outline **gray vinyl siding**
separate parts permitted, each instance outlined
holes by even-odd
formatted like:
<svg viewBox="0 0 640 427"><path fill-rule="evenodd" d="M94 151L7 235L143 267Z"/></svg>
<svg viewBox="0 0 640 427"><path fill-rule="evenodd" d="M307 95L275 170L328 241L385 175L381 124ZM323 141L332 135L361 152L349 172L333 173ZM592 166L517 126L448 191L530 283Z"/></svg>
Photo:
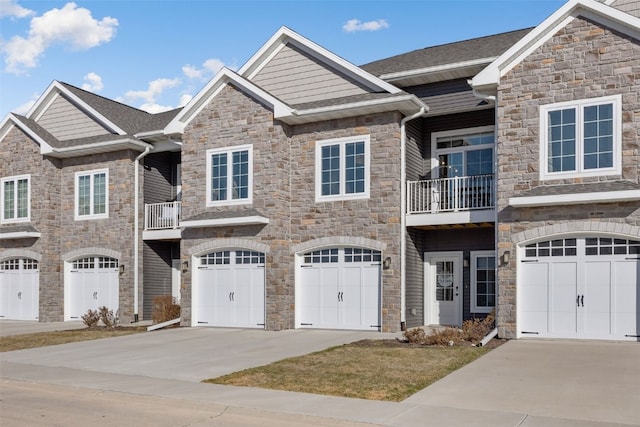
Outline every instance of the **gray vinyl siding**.
<svg viewBox="0 0 640 427"><path fill-rule="evenodd" d="M636 17L640 18L640 1L636 0L616 0L612 6L620 10L630 14Z"/></svg>
<svg viewBox="0 0 640 427"><path fill-rule="evenodd" d="M311 102L367 93L368 91L357 83L294 47L287 44L257 75L252 78L252 82L274 95L286 103L294 105L301 103Z"/></svg>
<svg viewBox="0 0 640 427"><path fill-rule="evenodd" d="M149 204L166 202L171 200L176 196L175 192L176 154L169 152L150 154L144 158L144 203Z"/></svg>
<svg viewBox="0 0 640 427"><path fill-rule="evenodd" d="M179 250L179 243L175 242L153 241L145 241L143 247L143 257L144 261L143 270L143 320L149 320L152 318L153 304L153 299L158 296L168 295L172 295L172 259L177 259L180 257Z"/></svg>
<svg viewBox="0 0 640 427"><path fill-rule="evenodd" d="M410 227L407 232L405 259L405 273L406 286L405 290L406 300L406 311L405 315L406 321L406 327L411 328L424 325L424 272L423 251L421 251L421 231Z"/></svg>
<svg viewBox="0 0 640 427"><path fill-rule="evenodd" d="M107 130L62 96L59 95L36 122L59 140L62 141L101 135L110 134Z"/></svg>
<svg viewBox="0 0 640 427"><path fill-rule="evenodd" d="M409 238L407 244L407 250L408 254L414 251L420 256L420 268L411 268L407 264L407 280L406 284L407 302L407 326L412 327L424 325L424 252L463 251L463 259L470 259L470 251L495 250L495 232L493 227L486 228L444 229L425 230L409 229ZM485 318L486 314L470 313L471 286L470 267L463 267L463 320L468 320L476 317ZM410 315L413 309L417 310L415 316Z"/></svg>
<svg viewBox="0 0 640 427"><path fill-rule="evenodd" d="M422 257L417 248L413 238L415 233L410 229L407 233L405 259L406 278L407 282L413 284L406 287L406 309L405 318L407 327L415 327L422 325L423 313L423 287L415 285L423 282L423 272ZM410 181L418 179L424 168L423 141L423 122L420 118L407 123L406 130L406 179Z"/></svg>

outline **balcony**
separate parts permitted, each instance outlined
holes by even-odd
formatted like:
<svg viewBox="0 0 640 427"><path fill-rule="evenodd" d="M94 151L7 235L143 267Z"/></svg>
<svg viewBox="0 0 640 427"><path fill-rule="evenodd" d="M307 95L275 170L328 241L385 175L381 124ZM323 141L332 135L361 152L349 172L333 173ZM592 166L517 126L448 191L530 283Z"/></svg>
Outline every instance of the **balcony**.
<svg viewBox="0 0 640 427"><path fill-rule="evenodd" d="M407 181L407 213L406 222L407 226L419 226L495 222L494 174L481 175L434 179L433 180Z"/></svg>
<svg viewBox="0 0 640 427"><path fill-rule="evenodd" d="M145 204L145 208L143 240L168 240L179 239L181 236L180 224L181 212L181 202L170 202L150 204Z"/></svg>

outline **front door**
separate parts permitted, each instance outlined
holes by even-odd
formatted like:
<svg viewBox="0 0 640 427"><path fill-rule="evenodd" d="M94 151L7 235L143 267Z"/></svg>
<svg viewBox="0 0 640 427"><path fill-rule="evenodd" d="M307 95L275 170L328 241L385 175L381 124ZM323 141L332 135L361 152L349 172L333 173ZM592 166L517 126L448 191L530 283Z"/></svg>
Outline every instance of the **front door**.
<svg viewBox="0 0 640 427"><path fill-rule="evenodd" d="M425 301L425 310L426 316L425 323L432 324L454 326L462 326L462 310L461 306L462 296L462 252L443 252L441 253L425 253L425 292L426 296Z"/></svg>

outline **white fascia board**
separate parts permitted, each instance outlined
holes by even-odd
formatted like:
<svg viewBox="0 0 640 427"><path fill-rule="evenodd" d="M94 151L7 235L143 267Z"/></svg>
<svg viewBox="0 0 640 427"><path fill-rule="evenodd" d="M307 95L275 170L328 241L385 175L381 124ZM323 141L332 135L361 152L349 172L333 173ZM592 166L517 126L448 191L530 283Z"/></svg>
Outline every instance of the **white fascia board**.
<svg viewBox="0 0 640 427"><path fill-rule="evenodd" d="M509 206L516 207L534 207L543 206L566 205L602 203L609 203L635 201L640 200L640 190L626 190L622 191L599 192L587 193L582 193L558 195L520 197L513 197L509 198Z"/></svg>
<svg viewBox="0 0 640 427"><path fill-rule="evenodd" d="M69 157L80 156L87 152L91 153L97 150L107 152L105 151L110 151L109 148L120 149L119 146L124 146L141 151L143 151L148 147L153 148L153 145L132 139L128 138L112 141L107 141L80 145L76 146L59 148L51 148L51 151L47 152L42 151L42 154L47 154L52 157Z"/></svg>
<svg viewBox="0 0 640 427"><path fill-rule="evenodd" d="M382 90L391 93L399 93L401 89L379 78L372 75L346 60L288 28L283 26L265 43L257 53L253 55L245 65L237 72L242 76L248 79L252 79L278 50L285 44L290 42L299 49L310 55L321 62L330 64L332 67L342 71L367 87L375 91Z"/></svg>
<svg viewBox="0 0 640 427"><path fill-rule="evenodd" d="M292 114L292 109L282 102L268 93L229 69L225 67L218 72L214 77L183 109L167 126L163 131L165 135L178 134L182 134L186 125L206 107L211 101L227 84L232 83L245 92L252 95L273 108L275 117L285 117Z"/></svg>
<svg viewBox="0 0 640 427"><path fill-rule="evenodd" d="M53 151L53 149L48 143L32 130L17 117L13 113L9 113L0 126L2 132L0 135L0 142L6 135L11 129L13 125L17 126L24 132L29 136L35 140L40 146L42 154L48 153Z"/></svg>
<svg viewBox="0 0 640 427"><path fill-rule="evenodd" d="M180 221L180 226L186 228L195 228L218 227L226 226L245 225L269 224L269 219L265 217L256 215L256 216L239 217L233 218L211 219L184 221Z"/></svg>
<svg viewBox="0 0 640 427"><path fill-rule="evenodd" d="M479 88L497 86L501 77L508 72L554 35L560 29L566 26L578 16L583 16L596 22L605 24L612 28L637 39L640 34L640 19L609 6L612 1L608 1L604 4L594 0L571 0L551 15L472 79L472 86L482 92L484 92Z"/></svg>
<svg viewBox="0 0 640 427"><path fill-rule="evenodd" d="M19 239L36 238L40 238L42 233L38 232L21 231L21 232L0 233L0 240Z"/></svg>
<svg viewBox="0 0 640 427"><path fill-rule="evenodd" d="M59 82L54 80L45 92L28 112L27 117L35 120L39 116L44 112L57 93L61 93L70 99L84 111L111 131L123 136L127 133L114 123L109 120L88 104L83 101L66 88Z"/></svg>
<svg viewBox="0 0 640 427"><path fill-rule="evenodd" d="M392 73L384 74L379 77L385 81L392 81L438 73L486 64L489 64L499 57L488 57L486 58L482 58L466 61L456 63L444 64L438 66L428 67Z"/></svg>

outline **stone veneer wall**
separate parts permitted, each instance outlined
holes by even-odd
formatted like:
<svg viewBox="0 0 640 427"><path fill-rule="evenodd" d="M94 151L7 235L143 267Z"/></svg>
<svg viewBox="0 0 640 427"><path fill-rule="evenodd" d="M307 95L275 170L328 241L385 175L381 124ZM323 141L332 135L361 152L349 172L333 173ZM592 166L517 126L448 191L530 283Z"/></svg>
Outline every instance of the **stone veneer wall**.
<svg viewBox="0 0 640 427"><path fill-rule="evenodd" d="M0 257L4 251L20 249L28 250L41 255L39 266L40 276L39 302L40 306L39 321L62 321L64 317L64 260L62 254L87 248L94 248L121 253L120 264L125 264L125 272L120 275L120 318L123 323L129 323L133 317L133 273L134 269L133 246L133 218L134 194L133 161L137 153L130 151L95 155L61 160L42 156L40 146L15 126L3 140L3 149L0 155L1 177L25 174L31 174L31 221L27 223L3 224L3 229L18 225L31 225L42 234L40 238L0 240ZM99 169L109 168L109 218L103 219L75 221L74 217L75 201L75 172ZM142 291L142 275L140 275L140 296ZM139 222L142 228L142 208Z"/></svg>
<svg viewBox="0 0 640 427"><path fill-rule="evenodd" d="M15 125L2 141L2 150L0 150L0 177L30 174L31 207L29 223L12 223L0 225L0 229L29 224L42 234L40 238L0 240L0 259L6 251L10 253L22 250L30 251L40 255L39 269L40 275L39 298L39 321L63 321L63 276L59 259L60 249L59 245L60 179L59 161L52 159L45 159L40 153L40 146L18 128Z"/></svg>
<svg viewBox="0 0 640 427"><path fill-rule="evenodd" d="M121 322L125 324L133 321L134 309L134 166L134 161L138 153L131 151L120 151L113 153L98 154L63 160L61 174L61 191L60 236L60 255L85 248L99 248L121 253L120 265L124 265L124 273L119 275L119 309ZM109 206L108 219L74 220L75 201L75 173L108 168ZM142 314L142 262L140 259L139 278L139 313ZM140 230L144 226L142 210L140 208ZM64 260L59 257L61 273L64 273ZM142 188L142 168L140 168L140 187Z"/></svg>
<svg viewBox="0 0 640 427"><path fill-rule="evenodd" d="M204 212L235 211L254 208L270 219L268 225L189 229L184 231L181 244L182 261L186 261L209 241L222 238L237 242L259 242L269 247L266 257L266 328L271 331L295 327L295 258L291 251L292 245L323 237L349 236L356 239L361 237L386 243L388 248L384 255L392 258L392 269L383 271L383 331L397 331L400 325L399 242L400 223L399 118L395 113L359 118L336 120L292 127L274 121L271 110L230 86L226 86L185 129L182 153L183 215L185 219ZM315 140L366 134L371 135L371 199L315 204ZM253 144L253 204L245 205L207 208L205 204L206 172L206 149ZM182 307L184 324L191 324L191 270L182 276Z"/></svg>
<svg viewBox="0 0 640 427"><path fill-rule="evenodd" d="M502 78L498 90L497 114L498 126L498 254L508 249L513 255L508 265L500 267L498 279L499 289L498 319L500 337L516 338L516 264L517 242L513 241L514 236L544 237L528 230L556 230L560 233L588 233L592 231L613 232L617 230L635 230L634 226L640 225L640 207L637 202L559 206L514 209L508 206L508 198L539 186L601 181L626 180L640 183L640 42L578 17ZM564 180L539 181L539 105L598 97L622 94L622 176L610 176Z"/></svg>

